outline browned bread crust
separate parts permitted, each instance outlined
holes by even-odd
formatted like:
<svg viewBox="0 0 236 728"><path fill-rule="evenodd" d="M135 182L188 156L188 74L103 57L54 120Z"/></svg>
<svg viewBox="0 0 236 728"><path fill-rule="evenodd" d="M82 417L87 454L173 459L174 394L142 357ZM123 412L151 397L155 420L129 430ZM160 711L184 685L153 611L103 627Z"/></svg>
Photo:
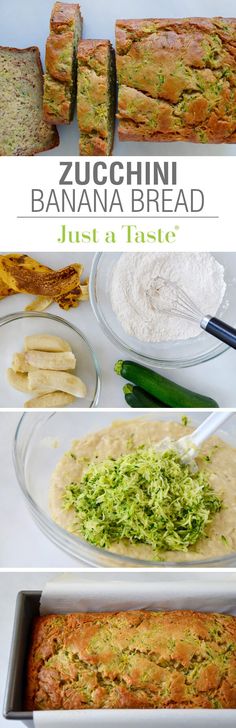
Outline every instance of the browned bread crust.
<svg viewBox="0 0 236 728"><path fill-rule="evenodd" d="M208 614L189 611L149 612L139 611L111 613L52 615L36 618L33 628L28 659L25 709L32 710L118 708L236 708L236 617L219 614Z"/></svg>
<svg viewBox="0 0 236 728"><path fill-rule="evenodd" d="M108 156L112 153L112 149L110 145L107 140L101 137L95 133L87 134L82 132L80 136L80 156Z"/></svg>
<svg viewBox="0 0 236 728"><path fill-rule="evenodd" d="M0 124L0 156L33 156L58 146L59 142L59 137L56 127L43 122L43 72L40 54L38 47L18 48L0 46L0 63L1 85L2 108Z"/></svg>
<svg viewBox="0 0 236 728"><path fill-rule="evenodd" d="M168 141L182 141L208 143L236 143L236 18L186 18L174 19L119 20L116 25L116 54L119 89L119 136L121 140Z"/></svg>
<svg viewBox="0 0 236 728"><path fill-rule="evenodd" d="M44 113L44 117L48 122L53 123L67 124L72 120L75 104L76 82L76 69L77 65L76 56L78 41L80 39L82 30L82 19L79 3L66 3L56 2L53 7L50 22L50 33L46 42L46 53L45 58L46 72L44 82L44 100L43 105Z"/></svg>
<svg viewBox="0 0 236 728"><path fill-rule="evenodd" d="M48 37L46 44L46 65L48 73L55 79L62 82L69 83L71 82L71 74L69 65L65 65L63 66L60 62L62 55L67 52L68 45L73 44L73 32L69 31L62 34L53 34Z"/></svg>
<svg viewBox="0 0 236 728"><path fill-rule="evenodd" d="M68 30L73 29L75 22L75 18L79 15L82 21L79 3L70 3L56 2L53 7L50 20L50 30L58 34L66 32Z"/></svg>
<svg viewBox="0 0 236 728"><path fill-rule="evenodd" d="M109 40L83 40L79 43L78 50L78 73L77 96L77 114L79 126L81 134L80 139L80 154L90 156L109 156L112 152L114 134L115 112L115 71L114 52L111 44Z"/></svg>

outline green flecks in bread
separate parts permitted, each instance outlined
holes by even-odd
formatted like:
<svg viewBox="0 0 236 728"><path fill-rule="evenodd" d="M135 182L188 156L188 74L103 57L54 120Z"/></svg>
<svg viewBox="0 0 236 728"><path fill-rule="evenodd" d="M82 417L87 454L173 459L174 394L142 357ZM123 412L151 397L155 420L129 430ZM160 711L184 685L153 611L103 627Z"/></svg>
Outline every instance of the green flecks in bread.
<svg viewBox="0 0 236 728"><path fill-rule="evenodd" d="M53 118L58 120L58 123L62 123L61 121L62 117L70 120L71 116L71 91L69 87L52 78L47 72L44 78L44 108L47 104L47 117L52 119Z"/></svg>
<svg viewBox="0 0 236 728"><path fill-rule="evenodd" d="M72 120L75 106L77 75L77 47L82 34L82 20L79 3L64 3L56 2L51 13L50 28L50 34L47 40L46 47L46 56L45 60L46 68L46 72L44 82L44 96L43 103L44 117L48 122L53 123L67 124Z"/></svg>
<svg viewBox="0 0 236 728"><path fill-rule="evenodd" d="M78 81L77 104L77 113L80 132L80 154L90 156L109 156L112 152L114 134L115 112L115 97L116 93L115 80L115 70L114 53L111 45L108 40L86 40L79 43L78 52Z"/></svg>
<svg viewBox="0 0 236 728"><path fill-rule="evenodd" d="M117 71L119 87L119 135L122 140L171 141L186 141L206 143L236 143L236 19L209 18L184 18L182 19L167 19L118 21L116 29L116 45Z"/></svg>
<svg viewBox="0 0 236 728"><path fill-rule="evenodd" d="M29 652L26 666L26 685L25 710L135 709L231 709L236 709L236 617L228 615L176 610L165 612L136 611L84 614L49 615L35 619L29 645Z"/></svg>
<svg viewBox="0 0 236 728"><path fill-rule="evenodd" d="M43 99L43 76L39 50L35 47L20 49L0 47L1 108L0 113L0 155L26 155L30 156L50 149L58 145L59 139L56 128L46 123L43 119L42 103Z"/></svg>

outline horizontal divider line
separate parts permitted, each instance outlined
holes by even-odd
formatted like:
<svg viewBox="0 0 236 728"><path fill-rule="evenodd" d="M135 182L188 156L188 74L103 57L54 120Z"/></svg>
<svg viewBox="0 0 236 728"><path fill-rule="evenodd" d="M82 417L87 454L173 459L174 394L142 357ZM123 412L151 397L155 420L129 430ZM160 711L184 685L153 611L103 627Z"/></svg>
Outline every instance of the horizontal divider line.
<svg viewBox="0 0 236 728"><path fill-rule="evenodd" d="M120 219L129 219L131 216L111 216L109 217L105 215L97 216L84 216L66 215L62 216L56 215L55 216L41 215L37 216L37 215L24 216L20 215L22 216L17 216L17 219L74 219L78 220L83 219L91 220L96 219L105 219L109 220ZM219 219L220 215L204 216L178 216L168 215L158 216L158 218L151 216L146 216L140 215L141 220L146 219L159 221L157 220L162 219L174 219L172 220L181 219ZM140 218L139 217L133 218L137 220Z"/></svg>

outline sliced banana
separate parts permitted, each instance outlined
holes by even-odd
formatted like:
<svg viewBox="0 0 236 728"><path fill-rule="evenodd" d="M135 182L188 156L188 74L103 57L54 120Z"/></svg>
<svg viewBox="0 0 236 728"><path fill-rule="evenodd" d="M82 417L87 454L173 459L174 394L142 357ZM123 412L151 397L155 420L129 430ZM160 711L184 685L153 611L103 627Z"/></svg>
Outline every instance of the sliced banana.
<svg viewBox="0 0 236 728"><path fill-rule="evenodd" d="M73 403L76 397L82 398L86 397L87 387L80 378L70 372L76 368L76 358L69 343L63 338L46 334L37 334L24 337L24 351L14 353L11 367L7 372L7 378L10 385L18 391L32 393L33 398L25 402L25 408L49 408L64 407Z"/></svg>
<svg viewBox="0 0 236 728"><path fill-rule="evenodd" d="M25 402L24 407L27 408L57 408L64 407L74 402L76 398L72 395L64 392L59 391L55 391L44 395L43 394L33 398Z"/></svg>
<svg viewBox="0 0 236 728"><path fill-rule="evenodd" d="M16 372L11 368L10 367L7 371L7 379L9 384L15 389L21 392L25 393L29 392L28 383L28 377L27 373L24 373Z"/></svg>
<svg viewBox="0 0 236 728"><path fill-rule="evenodd" d="M38 370L30 371L28 376L29 386L29 391L44 391L50 387L52 392L56 390L62 391L80 398L84 398L87 393L87 388L80 378L66 372L60 371L47 371L38 369Z"/></svg>
<svg viewBox="0 0 236 728"><path fill-rule="evenodd" d="M65 340L59 337L43 334L37 335L26 336L24 340L24 350L28 352L29 351L34 350L46 352L61 352L72 351L69 343Z"/></svg>
<svg viewBox="0 0 236 728"><path fill-rule="evenodd" d="M76 359L73 353L68 351L64 352L56 353L37 351L30 351L25 353L25 359L28 365L32 368L48 370L57 370L61 371L74 369L76 366Z"/></svg>
<svg viewBox="0 0 236 728"><path fill-rule="evenodd" d="M9 368L7 371L7 378L9 383L13 388L17 390L25 393L29 393L28 374L28 373L15 372L13 369ZM45 389L44 394L51 393L51 388L47 389ZM42 392L40 392L40 396L42 396Z"/></svg>
<svg viewBox="0 0 236 728"><path fill-rule="evenodd" d="M30 364L26 359L26 354L24 353L14 353L13 355L12 364L12 368L14 372L26 373L29 372L33 368Z"/></svg>

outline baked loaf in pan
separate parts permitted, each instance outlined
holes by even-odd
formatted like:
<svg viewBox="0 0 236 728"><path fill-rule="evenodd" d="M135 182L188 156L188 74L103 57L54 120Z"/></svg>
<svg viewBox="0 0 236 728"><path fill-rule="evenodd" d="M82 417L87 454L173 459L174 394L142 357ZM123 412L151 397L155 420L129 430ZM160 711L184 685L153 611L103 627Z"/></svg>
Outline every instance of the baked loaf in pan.
<svg viewBox="0 0 236 728"><path fill-rule="evenodd" d="M159 612L133 611L116 613L52 615L36 618L33 629L27 668L26 699L25 706L27 711L62 709L133 708L236 708L236 617L219 614L209 614L187 611Z"/></svg>
<svg viewBox="0 0 236 728"><path fill-rule="evenodd" d="M109 40L84 40L79 43L78 52L78 78L77 101L77 113L80 132L80 154L90 156L102 156L111 155L112 151L114 135L115 115L115 97L116 93L115 82L115 61L113 49Z"/></svg>
<svg viewBox="0 0 236 728"><path fill-rule="evenodd" d="M181 19L119 20L116 26L116 54L119 89L119 136L121 140L152 141L181 141L207 143L236 143L236 18L187 18Z"/></svg>
<svg viewBox="0 0 236 728"><path fill-rule="evenodd" d="M25 155L30 156L51 149L59 144L59 138L56 128L43 121L43 74L39 50L36 46L22 49L7 47L0 47L1 104L0 119L0 155L15 156Z"/></svg>
<svg viewBox="0 0 236 728"><path fill-rule="evenodd" d="M45 62L46 68L46 72L44 80L44 100L43 105L44 113L44 117L49 123L67 124L72 120L75 106L76 92L77 58L77 50L78 42L82 34L82 18L79 4L73 3L64 3L56 2L52 10L50 25L50 34L47 40Z"/></svg>

